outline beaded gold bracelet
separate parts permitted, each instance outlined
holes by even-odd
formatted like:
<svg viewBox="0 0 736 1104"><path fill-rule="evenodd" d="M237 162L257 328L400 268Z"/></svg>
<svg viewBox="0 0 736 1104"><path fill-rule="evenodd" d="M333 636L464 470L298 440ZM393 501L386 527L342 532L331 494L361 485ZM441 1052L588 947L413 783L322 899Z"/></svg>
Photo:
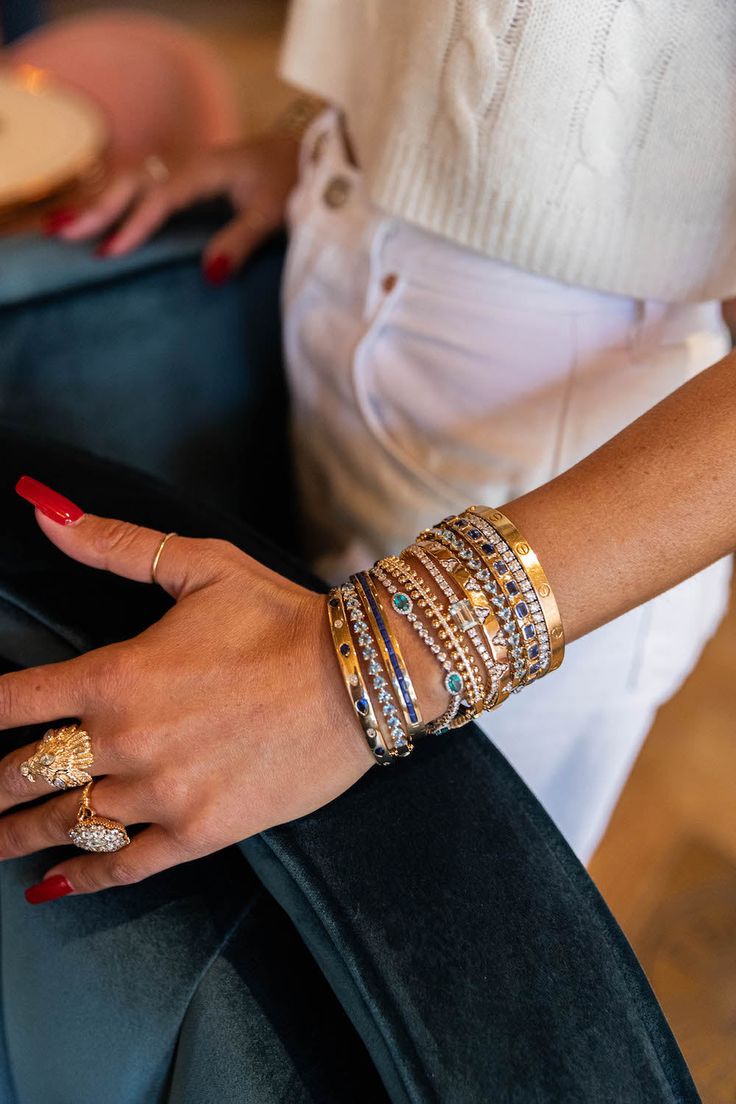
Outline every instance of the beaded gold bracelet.
<svg viewBox="0 0 736 1104"><path fill-rule="evenodd" d="M464 647L457 631L446 618L439 603L424 584L422 579L402 560L396 557L387 557L379 563L390 574L398 580L417 608L436 630L439 638L450 650L462 675L465 685L465 699L467 706L462 709L451 727L458 727L482 711L484 696L483 680L474 655Z"/></svg>
<svg viewBox="0 0 736 1104"><path fill-rule="evenodd" d="M384 570L380 561L372 570L372 574L391 596L394 610L405 618L441 667L443 674L443 682L449 696L448 706L442 715L425 725L425 732L429 734L445 730L460 712L465 685L465 681L450 657L455 658L452 648L444 637L440 643L432 635L415 610L414 601L402 588L399 579L395 582Z"/></svg>
<svg viewBox="0 0 736 1104"><path fill-rule="evenodd" d="M457 555L436 541L420 541L401 555L405 559L409 553L417 558L436 582L448 601L447 614L452 617L459 629L469 637L488 674L488 686L484 702L484 710L493 709L508 697L512 690L505 646L495 641L500 627L489 595L485 593L470 570L458 560ZM451 578L464 596L460 599L450 584Z"/></svg>
<svg viewBox="0 0 736 1104"><path fill-rule="evenodd" d="M408 742L398 730L396 736L400 752L404 752L404 743L408 744L406 753L411 750L411 739L421 733L424 727L415 691L407 670L399 644L386 622L379 596L367 572L360 572L351 578L361 599L365 613L383 658L385 668L393 685L394 695L404 719L404 732L408 738Z"/></svg>

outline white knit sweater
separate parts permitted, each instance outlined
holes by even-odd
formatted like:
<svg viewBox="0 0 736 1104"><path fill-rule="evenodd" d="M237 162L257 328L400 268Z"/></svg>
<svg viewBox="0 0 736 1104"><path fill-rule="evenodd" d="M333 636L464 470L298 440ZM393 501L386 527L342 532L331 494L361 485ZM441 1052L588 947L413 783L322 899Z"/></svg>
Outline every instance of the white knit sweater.
<svg viewBox="0 0 736 1104"><path fill-rule="evenodd" d="M633 296L669 300L724 298L736 293L736 0L294 0L281 63L284 78L342 107L374 201L380 208L493 257L565 282Z"/></svg>

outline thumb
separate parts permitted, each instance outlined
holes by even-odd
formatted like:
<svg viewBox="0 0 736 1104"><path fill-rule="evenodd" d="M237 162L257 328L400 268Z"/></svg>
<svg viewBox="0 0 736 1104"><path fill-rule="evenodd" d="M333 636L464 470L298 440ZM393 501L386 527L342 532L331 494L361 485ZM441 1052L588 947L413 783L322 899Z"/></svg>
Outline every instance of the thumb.
<svg viewBox="0 0 736 1104"><path fill-rule="evenodd" d="M138 526L121 520L105 518L86 513L70 500L31 477L23 476L16 485L17 494L36 507L36 518L39 526L51 542L69 557L83 564L140 582L152 582L152 564L164 537L163 532ZM178 536L167 542L157 565L156 582L175 598L208 582L207 559L200 553L204 542Z"/></svg>

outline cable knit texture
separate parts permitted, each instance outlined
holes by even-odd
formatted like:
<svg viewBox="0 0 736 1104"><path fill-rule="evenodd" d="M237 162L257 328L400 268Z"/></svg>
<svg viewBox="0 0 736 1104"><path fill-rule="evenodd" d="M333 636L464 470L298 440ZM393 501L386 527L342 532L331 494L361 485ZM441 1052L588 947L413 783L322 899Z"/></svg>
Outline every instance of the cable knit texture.
<svg viewBox="0 0 736 1104"><path fill-rule="evenodd" d="M284 77L343 108L374 202L382 209L492 257L565 282L626 295L673 301L736 296L736 4L729 0L340 0L294 0L281 61Z"/></svg>

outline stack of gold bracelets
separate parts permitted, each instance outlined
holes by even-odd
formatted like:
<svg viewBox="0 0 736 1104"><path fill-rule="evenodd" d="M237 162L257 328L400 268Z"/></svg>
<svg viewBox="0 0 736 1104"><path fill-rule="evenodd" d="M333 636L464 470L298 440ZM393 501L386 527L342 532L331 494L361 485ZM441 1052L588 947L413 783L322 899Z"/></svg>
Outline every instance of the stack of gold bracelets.
<svg viewBox="0 0 736 1104"><path fill-rule="evenodd" d="M375 761L385 766L410 753L417 737L461 726L561 665L564 652L564 635L557 604L537 557L507 517L498 510L475 506L426 530L398 557L390 556L377 562L372 569L352 575L348 583L329 591L328 614L337 657L353 707ZM429 721L423 720L412 680L387 616L387 607L406 619L441 668L449 702L444 714Z"/></svg>

